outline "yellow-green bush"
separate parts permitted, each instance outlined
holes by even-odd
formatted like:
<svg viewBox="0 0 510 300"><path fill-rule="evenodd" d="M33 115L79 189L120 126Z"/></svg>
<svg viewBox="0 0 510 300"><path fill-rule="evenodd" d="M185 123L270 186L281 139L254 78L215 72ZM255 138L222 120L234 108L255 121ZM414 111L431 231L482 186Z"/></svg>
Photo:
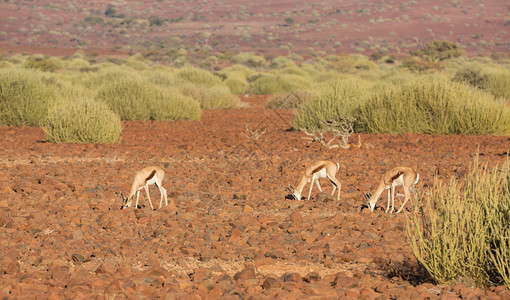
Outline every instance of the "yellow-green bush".
<svg viewBox="0 0 510 300"><path fill-rule="evenodd" d="M179 91L184 95L188 96L197 101L202 109L231 109L239 107L239 100L237 96L233 95L228 87L220 85L209 87L198 85L193 85L189 84L187 85L183 85L179 87Z"/></svg>
<svg viewBox="0 0 510 300"><path fill-rule="evenodd" d="M257 72L247 67L242 65L237 64L225 68L219 73L224 74L228 77L232 77L231 76L230 74L234 73L236 75L232 75L234 77L238 77L241 73L244 79L248 78L257 74Z"/></svg>
<svg viewBox="0 0 510 300"><path fill-rule="evenodd" d="M413 77L403 85L395 86L372 94L356 113L357 123L357 130L372 133L404 133L408 132L432 134L510 134L510 108L501 103L496 102L492 96L484 92L459 83L453 82L442 76L434 75Z"/></svg>
<svg viewBox="0 0 510 300"><path fill-rule="evenodd" d="M354 77L342 79L337 78L330 80L318 86L312 96L302 103L296 111L294 123L294 127L298 129L320 129L324 121L346 116L355 116L354 112L365 100L371 89L371 84L364 80Z"/></svg>
<svg viewBox="0 0 510 300"><path fill-rule="evenodd" d="M456 71L452 78L452 80L465 83L478 88L483 89L491 93L497 98L502 98L510 100L510 69L492 64L484 63L486 64L475 62L469 62L461 65Z"/></svg>
<svg viewBox="0 0 510 300"><path fill-rule="evenodd" d="M286 93L273 95L269 97L266 103L266 107L272 109L297 109L301 104L307 100L312 97L313 91L309 90L297 90Z"/></svg>
<svg viewBox="0 0 510 300"><path fill-rule="evenodd" d="M250 86L248 82L246 80L238 78L232 77L227 77L229 78L225 79L224 83L230 90L233 94L244 94L249 90Z"/></svg>
<svg viewBox="0 0 510 300"><path fill-rule="evenodd" d="M44 124L46 120L50 106L58 99L59 95L58 87L54 84L55 80L34 69L25 69L11 68L9 69L0 69L0 125L7 126L40 126Z"/></svg>
<svg viewBox="0 0 510 300"><path fill-rule="evenodd" d="M176 76L186 82L198 85L202 85L208 87L222 84L221 83L221 79L213 74L205 70L197 68L191 67L187 67L181 69L176 72Z"/></svg>
<svg viewBox="0 0 510 300"><path fill-rule="evenodd" d="M310 88L312 84L310 80L304 77L296 75L278 74L275 75L271 74L266 74L261 76L252 83L251 92L255 94L277 94L289 92L295 90L306 89Z"/></svg>
<svg viewBox="0 0 510 300"><path fill-rule="evenodd" d="M50 142L57 143L112 143L118 140L122 130L122 126L119 117L106 106L108 105L86 98L79 98L70 100L62 101L49 111L48 118L44 129L46 137Z"/></svg>
<svg viewBox="0 0 510 300"><path fill-rule="evenodd" d="M446 185L436 181L429 193L424 195L419 203L415 204L414 213L408 221L406 228L406 234L408 242L416 257L434 279L441 284L447 284L459 278L470 278L480 286L503 283L510 289L510 164L508 159L502 167L489 168L485 165L478 165L478 157L471 172L461 181L453 179Z"/></svg>
<svg viewBox="0 0 510 300"><path fill-rule="evenodd" d="M506 70L507 71L502 71L491 73L488 78L486 85L487 90L497 98L503 98L510 101L510 71Z"/></svg>
<svg viewBox="0 0 510 300"><path fill-rule="evenodd" d="M138 78L134 79L120 78L114 81L104 83L102 88L98 92L96 99L106 104L123 120L149 120L151 113L149 103L155 98L155 90L143 80Z"/></svg>
<svg viewBox="0 0 510 300"><path fill-rule="evenodd" d="M142 61L135 59L128 59L124 64L124 65L133 69L134 70L139 70L137 71L145 70L148 68L147 64L146 64Z"/></svg>
<svg viewBox="0 0 510 300"><path fill-rule="evenodd" d="M202 112L201 108L199 103L190 97L182 95L180 92L175 89L161 89L162 97L156 97L151 103L151 119L158 121L172 121L185 120L192 121L199 120Z"/></svg>
<svg viewBox="0 0 510 300"><path fill-rule="evenodd" d="M59 58L53 57L43 57L35 56L28 59L24 62L24 67L28 69L38 69L42 71L49 72L55 72L59 70L64 68L64 64Z"/></svg>
<svg viewBox="0 0 510 300"><path fill-rule="evenodd" d="M97 100L105 103L124 120L195 120L199 118L201 113L200 108L194 100L183 96L175 90L162 87L148 82L142 78L134 78L130 79L123 78L109 83L105 83L96 96Z"/></svg>
<svg viewBox="0 0 510 300"><path fill-rule="evenodd" d="M96 72L89 74L86 76L82 74L78 74L73 82L79 83L91 89L97 90L101 89L101 85L108 85L113 83L117 81L128 80L141 80L140 75L131 69L124 67L116 65L112 67L107 67L101 68Z"/></svg>

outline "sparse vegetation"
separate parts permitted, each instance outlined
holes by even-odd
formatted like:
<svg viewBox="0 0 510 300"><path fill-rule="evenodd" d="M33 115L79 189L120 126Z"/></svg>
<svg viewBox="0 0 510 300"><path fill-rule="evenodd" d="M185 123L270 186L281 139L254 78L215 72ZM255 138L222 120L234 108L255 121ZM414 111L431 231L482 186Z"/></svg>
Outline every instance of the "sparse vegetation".
<svg viewBox="0 0 510 300"><path fill-rule="evenodd" d="M480 286L503 284L510 288L510 162L508 158L504 165L500 167L489 168L486 164L480 164L476 158L471 170L463 180L452 179L446 184L437 181L427 194L423 195L421 200L415 205L414 213L409 220L406 230L407 239L416 257L436 282L440 284L448 284L461 277L469 278Z"/></svg>
<svg viewBox="0 0 510 300"><path fill-rule="evenodd" d="M0 69L0 125L7 126L41 126L45 124L49 109L58 98L58 89L53 83L55 78L44 76L46 75L36 70L30 70L13 68L7 69Z"/></svg>
<svg viewBox="0 0 510 300"><path fill-rule="evenodd" d="M48 141L55 143L112 143L118 140L122 130L122 126L119 117L104 104L87 98L81 99L82 98L71 101L63 101L54 106L49 112L47 121L44 127L45 134Z"/></svg>

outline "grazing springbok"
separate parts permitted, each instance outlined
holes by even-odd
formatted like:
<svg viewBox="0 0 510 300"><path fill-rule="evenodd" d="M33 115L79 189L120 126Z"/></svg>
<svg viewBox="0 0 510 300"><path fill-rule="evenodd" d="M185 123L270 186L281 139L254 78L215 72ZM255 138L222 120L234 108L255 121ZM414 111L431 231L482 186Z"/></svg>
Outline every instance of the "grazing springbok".
<svg viewBox="0 0 510 300"><path fill-rule="evenodd" d="M386 190L388 190L388 201L386 211L387 214L390 206L390 192L391 194L391 204L392 208L390 212L391 214L394 210L395 187L399 186L403 186L405 199L397 213L401 212L406 203L409 199L409 189L417 198L417 193L414 187L419 182L419 175L412 167L400 166L392 169L384 173L380 182L373 195L369 192L364 194L365 195L369 209L373 212L376 203L381 194Z"/></svg>
<svg viewBox="0 0 510 300"><path fill-rule="evenodd" d="M293 187L291 184L288 188L290 190L293 196L297 200L301 200L301 195L304 188L307 183L310 183L310 188L308 196L308 201L310 198L314 182L318 188L322 193L322 189L319 183L319 178L328 178L333 185L333 189L331 194L332 196L338 187L338 193L337 200L341 199L340 198L341 190L341 183L336 179L336 175L339 169L339 164L335 162L327 160L322 160L314 163L310 166L306 167L303 175L297 187Z"/></svg>
<svg viewBox="0 0 510 300"><path fill-rule="evenodd" d="M121 191L121 196L123 203L121 209L123 209L131 206L132 204L135 193L136 193L136 201L135 208L137 208L141 189L145 189L146 194L152 209L154 210L150 197L149 192L149 186L154 184L159 190L161 195L160 206L159 206L160 209L162 206L163 197L165 200L165 205L168 206L167 191L162 186L162 182L165 176L165 173L163 169L157 166L149 166L141 170L136 173L134 179L129 196L126 198Z"/></svg>

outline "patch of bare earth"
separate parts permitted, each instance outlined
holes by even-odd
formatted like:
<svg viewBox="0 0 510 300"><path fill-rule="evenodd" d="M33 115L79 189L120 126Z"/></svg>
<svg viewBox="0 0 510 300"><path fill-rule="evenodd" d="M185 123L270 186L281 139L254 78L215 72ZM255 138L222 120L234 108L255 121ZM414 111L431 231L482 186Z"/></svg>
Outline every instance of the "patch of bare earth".
<svg viewBox="0 0 510 300"><path fill-rule="evenodd" d="M62 298L104 298L184 296L199 298L274 298L278 297L295 298L409 298L466 297L482 295L508 297L509 292L500 286L483 290L469 287L464 283L442 287L432 284L418 264L406 242L403 230L411 204L403 215L385 214L382 206L372 213L365 209L360 192L374 188L383 172L390 167L403 164L414 166L422 176L417 190L424 190L432 184L434 173L442 179L464 175L477 152L482 160L494 164L504 162L510 145L509 137L489 136L361 135L362 146L358 148L327 150L318 144L308 144L301 133L291 130L292 111L267 111L263 106L265 97L242 98L249 106L236 111L206 111L199 122L125 122L121 142L111 145L57 145L46 142L42 130L37 128L1 128L0 179L0 291L1 297ZM167 171L163 184L177 208L150 210L142 192L141 209L120 209L120 192L128 193L135 172L146 165L159 165ZM333 159L341 163L337 178L342 182L341 201L315 189L311 200L296 201L288 199L285 187L290 183L295 185L306 165L317 159ZM246 123L251 130L267 131L257 139L249 139L243 133ZM152 198L158 200L158 190L152 186ZM332 188L323 183L327 193Z"/></svg>

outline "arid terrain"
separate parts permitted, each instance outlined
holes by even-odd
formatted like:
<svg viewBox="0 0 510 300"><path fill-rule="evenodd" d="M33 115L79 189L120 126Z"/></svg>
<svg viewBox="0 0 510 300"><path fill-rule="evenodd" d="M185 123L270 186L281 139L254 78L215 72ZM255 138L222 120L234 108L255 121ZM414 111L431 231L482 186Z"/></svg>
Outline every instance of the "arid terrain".
<svg viewBox="0 0 510 300"><path fill-rule="evenodd" d="M247 107L229 111L206 111L199 122L125 122L121 141L111 145L52 144L45 141L44 132L38 128L1 128L0 181L0 297L15 298L83 299L153 298L189 295L191 299L242 298L360 298L369 299L452 298L510 299L510 292L503 287L475 288L467 281L448 286L435 285L418 264L405 240L406 216L410 215L414 205L408 204L403 214L385 214L385 193L372 214L366 207L360 193L375 188L383 171L397 165L411 165L421 174L416 190L423 192L434 183L434 175L442 180L465 175L478 152L481 161L494 165L504 161L510 148L510 137L492 136L367 135L361 134L361 147L327 150L318 143L308 144L301 132L292 131L292 111L272 111L264 108L265 97L251 96L243 99ZM158 165L166 170L163 184L174 204L152 211L142 192L141 199L142 209L121 209L120 192L128 193L135 172L148 165ZM285 186L296 185L306 165L318 159L332 159L340 163L337 177L342 184L341 200L314 189L311 200L296 201L290 198ZM246 137L246 126L254 133L266 132L257 140ZM153 203L159 203L159 191L151 186ZM326 192L332 191L328 182L322 182ZM358 138L351 136L352 144L356 145Z"/></svg>
<svg viewBox="0 0 510 300"><path fill-rule="evenodd" d="M431 40L447 40L461 44L469 55L498 53L508 53L510 45L510 32L507 28L510 22L510 8L507 0L473 1L409 0L387 1L337 1L325 0L310 2L279 0L256 2L243 0L207 1L55 1L41 0L37 1L7 0L0 3L0 52L5 53L18 53L22 52L58 55L70 55L79 49L98 54L111 53L158 53L165 61L174 59L179 48L186 49L188 56L206 57L219 52L234 53L241 51L251 51L267 56L286 55L293 53L308 56L335 54L360 53L367 55L378 53L402 56L422 47Z"/></svg>

